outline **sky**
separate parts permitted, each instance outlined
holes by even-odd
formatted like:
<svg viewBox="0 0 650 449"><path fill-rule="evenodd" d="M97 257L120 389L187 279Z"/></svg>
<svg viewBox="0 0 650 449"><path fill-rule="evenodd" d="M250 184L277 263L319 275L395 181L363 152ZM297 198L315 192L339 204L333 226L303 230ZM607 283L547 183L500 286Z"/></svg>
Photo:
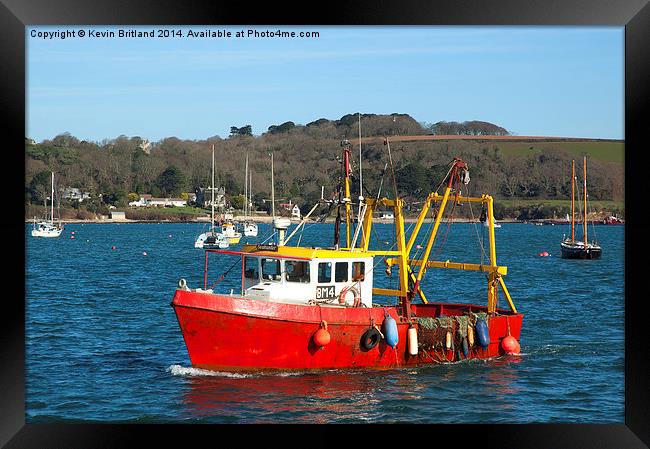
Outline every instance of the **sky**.
<svg viewBox="0 0 650 449"><path fill-rule="evenodd" d="M420 122L484 120L502 126L515 135L624 139L624 27L498 26L253 26L116 26L83 26L27 28L26 136L39 142L67 132L83 140L99 142L122 135L143 137L155 142L169 136L200 141L212 136L228 137L231 127L251 125L254 136L266 132L269 126L289 121L303 125L320 118L335 120L349 113L407 113ZM247 35L251 32L278 31L319 33L316 37L276 37ZM119 37L119 30L153 31L154 37ZM228 31L231 37L191 37L188 32ZM112 30L114 37L97 35Z"/></svg>

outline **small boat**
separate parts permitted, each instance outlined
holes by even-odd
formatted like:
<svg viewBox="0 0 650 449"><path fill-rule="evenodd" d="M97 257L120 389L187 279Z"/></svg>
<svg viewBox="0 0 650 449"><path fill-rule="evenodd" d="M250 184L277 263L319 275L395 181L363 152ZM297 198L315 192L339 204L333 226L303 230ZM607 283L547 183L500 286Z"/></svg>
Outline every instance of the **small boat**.
<svg viewBox="0 0 650 449"><path fill-rule="evenodd" d="M258 226L256 223L249 220L249 214L252 207L252 173L249 172L248 167L248 152L246 155L245 185L245 190L244 197L245 195L244 208L244 216L246 219L243 224L243 232L244 236L249 237L256 237L258 234Z"/></svg>
<svg viewBox="0 0 650 449"><path fill-rule="evenodd" d="M493 220L493 224L494 228L500 228L501 226L502 225L495 221L497 220ZM489 227L489 222L488 224L487 220L483 222L483 226L488 227Z"/></svg>
<svg viewBox="0 0 650 449"><path fill-rule="evenodd" d="M212 164L211 209L211 223L208 231L200 234L196 239L194 245L195 248L208 249L224 249L229 247L230 242L228 238L217 231L218 228L215 226L214 211L214 166L215 162L214 153L214 145L212 145Z"/></svg>
<svg viewBox="0 0 650 449"><path fill-rule="evenodd" d="M242 235L237 229L234 223L230 222L231 221L226 221L221 224L221 235L226 238L229 244L236 244L240 242Z"/></svg>
<svg viewBox="0 0 650 449"><path fill-rule="evenodd" d="M523 315L517 311L503 280L508 268L497 265L495 235L493 228L493 198L488 195L473 197L461 196L461 186L469 181L467 163L455 157L442 184L446 182L444 194L433 192L428 195L408 240L405 231L402 198L363 197L358 226L340 226L351 221L350 180L350 145L343 145L343 166L338 198L318 202L286 239L290 220L275 218L276 242L244 245L239 251L206 249L202 288L188 286L186 279L180 279L171 302L193 367L227 372L378 368L398 368L490 358L519 353ZM469 202L485 205L490 222L489 243L489 264L428 260L445 212L453 215L454 208L446 205ZM463 295L462 303L439 302L428 298L444 296L444 286L439 285L426 292L421 280L429 269L474 271L487 278L486 294L454 290L453 295ZM289 241L322 202L337 210L333 246L290 246ZM222 266L241 267L241 287L221 293L215 289L225 273L212 284L208 283L208 264L210 255L218 257ZM372 227L375 210L387 207L394 211L394 244L391 248L382 247ZM397 279L392 288L376 286L374 279L384 273ZM472 299L486 297L487 304L473 304ZM498 299L502 291L505 306L498 308ZM447 225L455 223L451 215ZM375 270L383 262L385 269ZM377 297L390 298L377 302ZM431 220L430 227L422 225ZM433 208L436 217L430 217Z"/></svg>
<svg viewBox="0 0 650 449"><path fill-rule="evenodd" d="M245 221L243 227L244 225L244 236L256 237L258 234L258 226L255 222Z"/></svg>
<svg viewBox="0 0 650 449"><path fill-rule="evenodd" d="M203 233L199 235L195 242L195 248L212 249L225 249L229 247L229 240L222 234L210 229L210 231Z"/></svg>
<svg viewBox="0 0 650 449"><path fill-rule="evenodd" d="M584 157L583 172L584 170L583 196L584 194L583 209L584 213L583 220L583 240L575 240L575 161L572 161L572 187L571 210L571 238L564 236L561 242L561 257L565 259L599 259L602 253L602 249L596 241L589 242L587 231L587 194L586 171L586 157Z"/></svg>
<svg viewBox="0 0 650 449"><path fill-rule="evenodd" d="M30 234L34 237L42 237L46 238L59 237L63 231L63 227L61 223L57 224L54 223L54 174L52 171L51 186L51 213L44 220L37 222L35 216L34 219L33 226ZM45 206L47 212L47 198L45 198Z"/></svg>

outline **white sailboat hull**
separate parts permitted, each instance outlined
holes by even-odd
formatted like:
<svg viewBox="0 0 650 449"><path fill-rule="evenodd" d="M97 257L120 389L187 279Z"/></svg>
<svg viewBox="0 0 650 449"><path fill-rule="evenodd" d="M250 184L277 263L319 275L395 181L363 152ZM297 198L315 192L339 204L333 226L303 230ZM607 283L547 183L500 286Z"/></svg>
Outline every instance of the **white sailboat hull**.
<svg viewBox="0 0 650 449"><path fill-rule="evenodd" d="M44 238L53 237L58 237L62 234L63 229L57 227L48 223L49 224L40 224L39 227L34 227L31 232L32 237L46 237Z"/></svg>
<svg viewBox="0 0 650 449"><path fill-rule="evenodd" d="M213 236L212 232L207 232L199 235L195 242L195 248L214 248L225 249L229 247L229 241L220 234L214 234L215 237L214 240L209 238Z"/></svg>
<svg viewBox="0 0 650 449"><path fill-rule="evenodd" d="M250 224L251 223L244 225L244 236L252 237L256 237L258 234L258 228L257 224L254 223Z"/></svg>

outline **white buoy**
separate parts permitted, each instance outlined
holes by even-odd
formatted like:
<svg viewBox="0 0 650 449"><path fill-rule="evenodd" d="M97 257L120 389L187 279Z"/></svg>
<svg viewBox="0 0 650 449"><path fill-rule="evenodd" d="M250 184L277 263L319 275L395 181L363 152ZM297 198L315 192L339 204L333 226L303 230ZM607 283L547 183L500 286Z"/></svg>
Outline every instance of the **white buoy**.
<svg viewBox="0 0 650 449"><path fill-rule="evenodd" d="M142 253L144 255L142 256L147 256L147 252L146 251Z"/></svg>
<svg viewBox="0 0 650 449"><path fill-rule="evenodd" d="M410 326L407 331L408 337L408 343L409 355L414 356L418 354L418 347L417 332L415 328L416 327Z"/></svg>

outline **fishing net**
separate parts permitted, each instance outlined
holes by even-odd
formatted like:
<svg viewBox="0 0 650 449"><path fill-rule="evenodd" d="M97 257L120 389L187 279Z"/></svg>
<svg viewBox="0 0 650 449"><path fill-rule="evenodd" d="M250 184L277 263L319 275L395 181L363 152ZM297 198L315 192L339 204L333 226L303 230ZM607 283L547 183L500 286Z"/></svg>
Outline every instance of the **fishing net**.
<svg viewBox="0 0 650 449"><path fill-rule="evenodd" d="M447 332L451 332L452 339L451 344L451 349L455 354L462 348L462 341L468 337L468 327L475 328L478 319L487 320L487 314L484 312L475 313L471 312L467 314L459 316L431 317L417 317L418 341L419 348L426 351L431 351L435 354L439 354L446 349L446 342ZM456 354L455 358L460 359L460 354Z"/></svg>

